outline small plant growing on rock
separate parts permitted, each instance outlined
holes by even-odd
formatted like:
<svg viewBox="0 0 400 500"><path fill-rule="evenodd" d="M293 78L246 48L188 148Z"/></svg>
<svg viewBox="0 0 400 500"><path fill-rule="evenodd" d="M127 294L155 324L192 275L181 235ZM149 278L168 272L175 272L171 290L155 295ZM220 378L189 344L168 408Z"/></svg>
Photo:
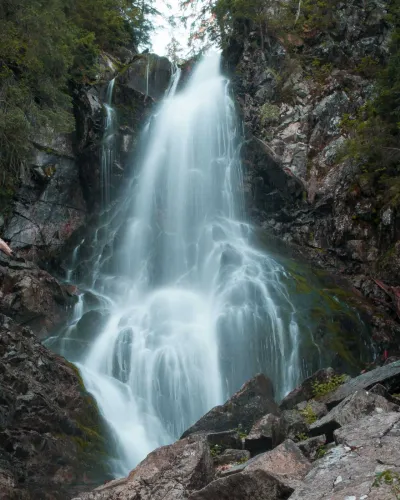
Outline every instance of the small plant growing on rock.
<svg viewBox="0 0 400 500"><path fill-rule="evenodd" d="M211 445L210 450L211 456L214 458L221 454L222 452L222 446L217 444L212 446Z"/></svg>
<svg viewBox="0 0 400 500"><path fill-rule="evenodd" d="M307 434L303 433L300 433L296 435L295 440L297 442L299 442L307 440L308 438Z"/></svg>
<svg viewBox="0 0 400 500"><path fill-rule="evenodd" d="M319 459L325 456L327 452L326 446L324 445L323 445L319 447L316 453L316 458Z"/></svg>
<svg viewBox="0 0 400 500"><path fill-rule="evenodd" d="M261 108L261 121L263 125L268 125L268 124L276 122L279 118L280 114L278 106L272 104L267 102Z"/></svg>
<svg viewBox="0 0 400 500"><path fill-rule="evenodd" d="M236 464L239 465L246 463L248 460L248 458L247 457L243 457L243 458L237 461Z"/></svg>
<svg viewBox="0 0 400 500"><path fill-rule="evenodd" d="M384 484L390 485L393 493L396 499L400 500L400 474L391 470L386 470L377 474L372 486L374 487L378 487Z"/></svg>
<svg viewBox="0 0 400 500"><path fill-rule="evenodd" d="M335 390L346 381L346 375L339 375L337 376L333 376L324 382L317 381L313 383L313 394L315 398L321 397Z"/></svg>
<svg viewBox="0 0 400 500"><path fill-rule="evenodd" d="M243 428L241 424L239 424L238 429L237 427L236 431L238 434L240 439L245 439L247 437L248 433Z"/></svg>
<svg viewBox="0 0 400 500"><path fill-rule="evenodd" d="M309 403L308 403L306 407L302 410L301 409L300 413L303 417L308 425L310 425L316 421L317 420L317 416L312 407Z"/></svg>

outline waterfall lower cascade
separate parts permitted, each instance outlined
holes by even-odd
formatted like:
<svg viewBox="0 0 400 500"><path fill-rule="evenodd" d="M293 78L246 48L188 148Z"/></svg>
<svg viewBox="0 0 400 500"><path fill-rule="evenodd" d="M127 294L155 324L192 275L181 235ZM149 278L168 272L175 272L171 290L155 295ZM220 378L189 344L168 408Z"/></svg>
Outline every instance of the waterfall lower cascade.
<svg viewBox="0 0 400 500"><path fill-rule="evenodd" d="M266 372L274 381L278 399L293 388L305 374L300 350L299 325L303 319L303 338L309 322L304 306L295 306L287 287L287 273L281 264L250 244L252 230L244 220L238 125L227 79L220 74L220 55L210 52L198 65L184 90L176 93L177 78L173 81L168 95L146 129L143 160L124 200L124 217L118 214L107 222L107 241L100 249L90 288L107 312L104 324L89 341L88 348L72 355L64 343L61 351L79 366L87 389L93 394L115 438L118 459L114 465L115 473L124 476L155 447L173 442L192 424L214 406L222 403L247 380L259 372ZM307 348L318 361L319 349L310 333ZM105 251L107 244L113 246L113 252ZM72 336L70 327L65 336Z"/></svg>

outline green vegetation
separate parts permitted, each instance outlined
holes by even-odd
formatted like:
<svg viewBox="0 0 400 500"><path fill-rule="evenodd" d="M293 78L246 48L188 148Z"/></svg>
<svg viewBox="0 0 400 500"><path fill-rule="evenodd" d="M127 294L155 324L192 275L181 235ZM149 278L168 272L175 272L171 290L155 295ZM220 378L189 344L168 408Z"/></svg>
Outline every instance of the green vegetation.
<svg viewBox="0 0 400 500"><path fill-rule="evenodd" d="M322 458L326 455L327 451L327 449L325 445L323 445L319 447L316 454L316 458L318 459Z"/></svg>
<svg viewBox="0 0 400 500"><path fill-rule="evenodd" d="M223 447L220 445L216 444L212 446L211 445L210 450L211 456L214 458L221 454L223 450Z"/></svg>
<svg viewBox="0 0 400 500"><path fill-rule="evenodd" d="M308 438L307 434L303 433L299 433L299 434L295 436L295 441L298 442L304 441L308 439Z"/></svg>
<svg viewBox="0 0 400 500"><path fill-rule="evenodd" d="M117 0L3 0L0 5L0 197L12 196L30 153L30 143L38 132L49 134L69 132L74 128L69 87L81 83L90 83L97 73L98 56L102 50L118 53L121 47L147 42L151 28L148 15L154 11L151 0L137 1Z"/></svg>
<svg viewBox="0 0 400 500"><path fill-rule="evenodd" d="M315 381L313 384L313 393L314 397L321 397L337 389L341 385L345 382L346 376L344 375L340 375L338 376L333 376L324 382Z"/></svg>
<svg viewBox="0 0 400 500"><path fill-rule="evenodd" d="M310 404L308 403L306 407L302 410L301 409L300 413L303 417L308 425L310 425L316 421L317 420L317 416L314 411Z"/></svg>
<svg viewBox="0 0 400 500"><path fill-rule="evenodd" d="M373 483L373 487L378 487L383 484L390 485L395 498L400 500L400 474L389 469L377 474L375 479Z"/></svg>
<svg viewBox="0 0 400 500"><path fill-rule="evenodd" d="M236 430L236 431L238 434L240 439L245 439L247 437L248 433L245 429L244 430L241 424L240 424Z"/></svg>

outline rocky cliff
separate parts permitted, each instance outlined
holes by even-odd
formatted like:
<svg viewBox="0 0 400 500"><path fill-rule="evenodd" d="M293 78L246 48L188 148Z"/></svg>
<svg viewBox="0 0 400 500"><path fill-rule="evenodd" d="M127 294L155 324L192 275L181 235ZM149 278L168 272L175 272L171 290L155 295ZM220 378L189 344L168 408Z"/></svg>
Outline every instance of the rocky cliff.
<svg viewBox="0 0 400 500"><path fill-rule="evenodd" d="M245 192L251 218L269 234L287 242L313 263L349 279L354 287L374 302L380 311L372 320L377 341L391 342L391 353L398 354L399 287L400 275L400 220L397 200L378 184L379 173L365 171L363 162L343 158L343 146L349 136L342 121L346 117L353 117L374 92L373 65L387 61L391 27L387 19L388 3L380 0L353 0L330 7L333 18L329 29L309 29L305 26L284 36L275 28L261 34L258 26L245 19L236 21L234 35L225 52L227 69L231 76L245 128L246 139L243 146L245 177Z"/></svg>

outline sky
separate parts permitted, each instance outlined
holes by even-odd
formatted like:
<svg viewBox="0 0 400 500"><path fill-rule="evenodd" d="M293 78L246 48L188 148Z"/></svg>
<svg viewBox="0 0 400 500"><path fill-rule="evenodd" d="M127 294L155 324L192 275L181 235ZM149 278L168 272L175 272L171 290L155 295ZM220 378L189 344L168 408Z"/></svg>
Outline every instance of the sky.
<svg viewBox="0 0 400 500"><path fill-rule="evenodd" d="M189 31L178 23L178 28L172 29L167 20L160 16L156 16L154 20L156 28L151 37L152 43L152 52L153 52L159 55L166 55L167 52L166 48L172 37L174 35L183 48L183 55L189 50L188 43ZM179 6L180 0L168 0L168 4L172 7L169 9L165 0L157 0L156 5L157 10L161 12L165 17L169 17L172 15L178 17L180 14L180 8Z"/></svg>

